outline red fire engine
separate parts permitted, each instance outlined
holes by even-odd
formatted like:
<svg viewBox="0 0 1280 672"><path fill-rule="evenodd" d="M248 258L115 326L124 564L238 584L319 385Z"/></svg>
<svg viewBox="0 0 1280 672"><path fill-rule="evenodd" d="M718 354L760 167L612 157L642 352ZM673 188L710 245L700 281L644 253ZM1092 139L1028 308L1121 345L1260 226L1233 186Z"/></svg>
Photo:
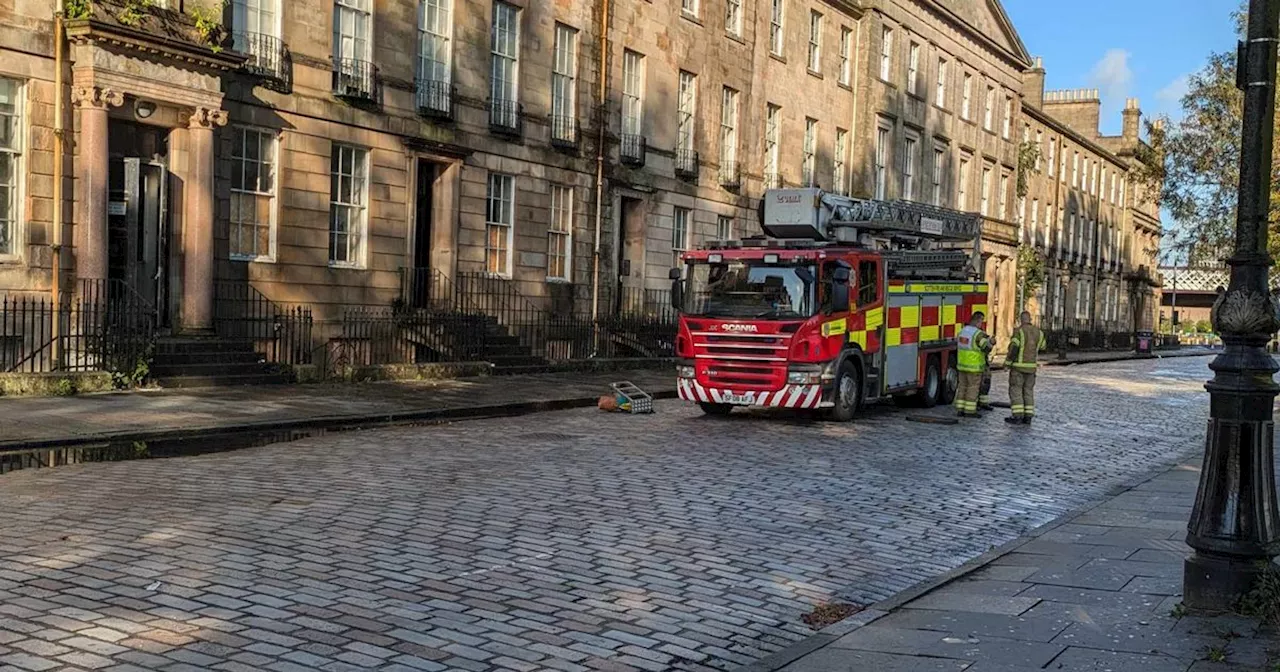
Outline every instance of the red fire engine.
<svg viewBox="0 0 1280 672"><path fill-rule="evenodd" d="M975 312L987 312L988 285L977 280L981 225L975 215L903 201L873 201L838 196L811 189L776 189L765 192L760 218L765 237L736 241L717 241L683 255L684 268L672 269L672 302L681 312L676 348L679 396L713 415L727 414L736 406L823 410L835 420L850 420L863 404L887 397L928 407L952 402L956 388L956 335Z"/></svg>

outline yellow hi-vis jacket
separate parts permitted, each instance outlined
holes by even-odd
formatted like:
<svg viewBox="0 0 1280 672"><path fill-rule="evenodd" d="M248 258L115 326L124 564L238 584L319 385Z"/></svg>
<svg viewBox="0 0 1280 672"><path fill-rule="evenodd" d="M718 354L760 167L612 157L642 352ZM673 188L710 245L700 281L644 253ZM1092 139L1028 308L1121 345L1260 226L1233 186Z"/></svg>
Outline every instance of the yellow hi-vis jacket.
<svg viewBox="0 0 1280 672"><path fill-rule="evenodd" d="M1025 325L1016 329L1012 337L1010 351L1007 365L1011 368L1019 371L1030 372L1036 371L1038 367L1038 355L1047 348L1046 339L1043 332L1035 326Z"/></svg>
<svg viewBox="0 0 1280 672"><path fill-rule="evenodd" d="M972 326L964 326L957 337L958 345L957 367L960 372L973 373L981 373L986 369L987 359L987 354L991 346L989 337L979 328Z"/></svg>

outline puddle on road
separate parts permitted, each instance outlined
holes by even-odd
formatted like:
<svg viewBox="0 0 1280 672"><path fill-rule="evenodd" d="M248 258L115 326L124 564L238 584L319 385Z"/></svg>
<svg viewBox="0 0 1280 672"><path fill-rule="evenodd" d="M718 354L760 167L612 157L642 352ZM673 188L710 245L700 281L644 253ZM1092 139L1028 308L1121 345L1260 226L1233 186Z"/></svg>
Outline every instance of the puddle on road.
<svg viewBox="0 0 1280 672"><path fill-rule="evenodd" d="M0 475L21 470L48 468L88 463L185 457L232 451L324 435L325 429L309 430L283 430L211 434L197 438L102 442L45 448L20 449L0 452Z"/></svg>

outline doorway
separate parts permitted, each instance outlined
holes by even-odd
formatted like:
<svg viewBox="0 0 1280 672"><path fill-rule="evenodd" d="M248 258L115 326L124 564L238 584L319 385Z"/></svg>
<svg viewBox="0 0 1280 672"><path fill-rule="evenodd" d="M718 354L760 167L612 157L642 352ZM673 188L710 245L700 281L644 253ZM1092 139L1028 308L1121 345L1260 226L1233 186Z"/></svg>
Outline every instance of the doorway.
<svg viewBox="0 0 1280 672"><path fill-rule="evenodd" d="M645 222L644 202L642 199L622 196L619 202L617 260L617 294L618 300L617 311L621 313L642 308L645 284L644 252Z"/></svg>
<svg viewBox="0 0 1280 672"><path fill-rule="evenodd" d="M433 270L432 257L432 243L433 201L435 182L437 178L437 165L430 160L417 159L413 243L413 267L407 270L408 298L411 307L420 308L427 307L430 302Z"/></svg>
<svg viewBox="0 0 1280 672"><path fill-rule="evenodd" d="M158 327L171 327L170 256L170 210L168 200L167 129L113 120L110 129L109 197L108 206L108 273L112 298L141 304L155 315Z"/></svg>

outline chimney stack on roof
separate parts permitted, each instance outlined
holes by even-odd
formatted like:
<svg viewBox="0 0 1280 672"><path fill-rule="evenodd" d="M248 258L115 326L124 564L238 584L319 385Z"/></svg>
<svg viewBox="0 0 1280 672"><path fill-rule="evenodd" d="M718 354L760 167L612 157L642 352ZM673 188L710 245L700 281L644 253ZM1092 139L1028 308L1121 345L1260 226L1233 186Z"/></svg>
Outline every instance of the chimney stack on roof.
<svg viewBox="0 0 1280 672"><path fill-rule="evenodd" d="M1122 129L1122 135L1125 140L1136 142L1139 138L1141 114L1139 99L1135 98L1127 98L1125 108L1122 113L1123 120Z"/></svg>
<svg viewBox="0 0 1280 672"><path fill-rule="evenodd" d="M1033 67L1023 73L1022 82L1022 91L1024 99L1024 104L1039 108L1043 106L1045 91L1045 79L1046 75L1042 57L1035 57Z"/></svg>

